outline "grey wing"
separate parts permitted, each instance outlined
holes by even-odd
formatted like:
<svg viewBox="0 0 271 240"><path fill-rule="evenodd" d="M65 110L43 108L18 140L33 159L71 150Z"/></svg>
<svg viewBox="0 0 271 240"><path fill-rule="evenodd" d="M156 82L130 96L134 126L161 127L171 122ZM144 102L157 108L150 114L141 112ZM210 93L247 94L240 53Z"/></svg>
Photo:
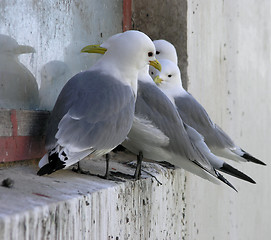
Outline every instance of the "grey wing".
<svg viewBox="0 0 271 240"><path fill-rule="evenodd" d="M166 96L159 88L152 84L144 83L139 80L137 101L136 102L135 115L140 116L149 120L169 138L169 144L164 147L173 152L178 153L189 158L192 156L191 151L193 151L190 141L184 127L182 120L179 115L175 107Z"/></svg>
<svg viewBox="0 0 271 240"><path fill-rule="evenodd" d="M81 151L90 148L96 150L113 148L124 140L130 129L132 124L134 113L134 104L135 100L131 89L112 77L96 72L84 72L76 75L67 83L61 92L54 107L48 129L46 145L48 149L57 142L63 146L67 147L72 151Z"/></svg>
<svg viewBox="0 0 271 240"><path fill-rule="evenodd" d="M175 104L181 117L185 123L197 130L201 134L202 134L208 146L227 147L234 147L235 145L229 137L222 129L212 122L208 114L203 107L191 94L187 93L186 95L174 98Z"/></svg>
<svg viewBox="0 0 271 240"><path fill-rule="evenodd" d="M192 142L186 131L187 127L180 117L175 107L167 97L156 85L140 82L139 80L137 101L136 102L135 115L141 115L149 120L169 138L169 144L165 146L160 146L175 154L186 159L188 159L198 165L203 169L213 175L215 175L214 170L204 155Z"/></svg>

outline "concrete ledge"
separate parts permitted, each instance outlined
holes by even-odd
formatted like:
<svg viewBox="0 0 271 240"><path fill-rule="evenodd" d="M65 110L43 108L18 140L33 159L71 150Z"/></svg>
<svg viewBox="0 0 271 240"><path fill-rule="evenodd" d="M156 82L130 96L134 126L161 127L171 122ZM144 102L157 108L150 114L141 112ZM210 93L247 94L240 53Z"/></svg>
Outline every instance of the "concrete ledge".
<svg viewBox="0 0 271 240"><path fill-rule="evenodd" d="M0 169L0 181L6 178L10 178L15 181L13 188L0 187L0 239L10 239L14 240L29 239L103 239L181 239L185 232L185 192L186 179L180 169L170 170L153 163L144 163L144 169L157 177L161 185L152 177L145 173L140 181L125 180L125 182L117 182L105 180L92 176L77 174L69 170L63 170L42 178L36 175L38 168L34 166L20 166ZM112 170L133 174L134 169L120 162L135 160L133 155L122 153L112 154L112 160L110 166ZM84 169L90 169L94 173L103 174L105 162L103 159L82 162Z"/></svg>

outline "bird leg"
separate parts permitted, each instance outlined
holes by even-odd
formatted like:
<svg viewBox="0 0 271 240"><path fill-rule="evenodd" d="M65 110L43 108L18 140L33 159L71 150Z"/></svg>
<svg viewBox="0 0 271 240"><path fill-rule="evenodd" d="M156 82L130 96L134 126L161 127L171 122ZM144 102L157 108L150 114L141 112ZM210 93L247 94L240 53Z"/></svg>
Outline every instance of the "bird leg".
<svg viewBox="0 0 271 240"><path fill-rule="evenodd" d="M139 180L141 175L141 170L143 155L142 151L139 151L139 154L137 156L137 163L135 172L134 177L136 180Z"/></svg>
<svg viewBox="0 0 271 240"><path fill-rule="evenodd" d="M139 154L137 156L137 163L135 172L133 176L131 175L119 172L111 172L112 175L120 177L127 179L133 179L138 180L140 179L141 171L141 167L142 163L143 155L142 151L139 151Z"/></svg>
<svg viewBox="0 0 271 240"><path fill-rule="evenodd" d="M103 179L114 181L120 182L124 182L123 180L112 175L112 174L109 170L109 161L110 157L109 154L107 154L105 155L106 161L106 171L104 176L98 175L97 176Z"/></svg>
<svg viewBox="0 0 271 240"><path fill-rule="evenodd" d="M108 152L105 156L106 160L106 170L104 178L107 179L109 179L109 160L110 158Z"/></svg>
<svg viewBox="0 0 271 240"><path fill-rule="evenodd" d="M80 162L77 162L77 168L73 167L75 168L72 168L72 172L73 171L77 173L88 175L94 175L92 174L88 171L84 171L80 166Z"/></svg>
<svg viewBox="0 0 271 240"><path fill-rule="evenodd" d="M100 178L114 181L122 182L124 181L116 177L111 176L111 174L109 172L109 154L106 154L106 172L104 176L98 175L100 174L93 174L88 171L84 171L80 166L80 162L77 163L77 167L76 169L75 167L71 170L77 173L82 174L93 176L100 177Z"/></svg>

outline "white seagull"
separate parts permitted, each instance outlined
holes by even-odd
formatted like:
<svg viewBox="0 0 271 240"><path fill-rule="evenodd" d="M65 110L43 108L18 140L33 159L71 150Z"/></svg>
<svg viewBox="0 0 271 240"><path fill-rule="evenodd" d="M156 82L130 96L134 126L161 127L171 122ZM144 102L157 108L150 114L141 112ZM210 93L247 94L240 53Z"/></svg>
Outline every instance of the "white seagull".
<svg viewBox="0 0 271 240"><path fill-rule="evenodd" d="M202 135L206 144L214 154L222 157L237 161L253 162L258 164L265 165L265 163L257 159L236 145L230 137L217 125L213 122L201 104L190 94L182 87L182 84L180 71L176 63L166 59L160 59L162 70L160 73L152 69L150 73L159 87L167 96L176 107L183 121ZM159 51L161 52L167 51L160 46ZM174 55L174 52L169 52L170 56ZM156 78L158 74L160 78Z"/></svg>
<svg viewBox="0 0 271 240"><path fill-rule="evenodd" d="M143 157L157 161L166 161L191 172L203 178L215 183L222 181L231 187L236 190L217 170L223 171L234 176L250 182L255 183L253 179L244 174L223 161L212 154L207 146L203 141L203 137L192 128L187 125L183 122L174 106L167 97L155 84L148 72L148 66L146 66L139 72L138 79L138 87L137 98L135 108L135 115L132 127L126 139L122 144L124 147L138 156L138 162L135 177L139 178L141 162Z"/></svg>
<svg viewBox="0 0 271 240"><path fill-rule="evenodd" d="M185 169L203 178L216 183L217 178L235 189L217 170L221 171L252 183L255 183L254 180L231 166L211 153L204 141L202 136L196 131L183 122L176 109L164 93L157 87L148 73L148 65L144 69L139 72L138 81L138 90L135 111L135 118L131 130L122 145L132 152L140 156L157 161L166 161L174 165ZM140 158L139 156L138 161L140 164Z"/></svg>
<svg viewBox="0 0 271 240"><path fill-rule="evenodd" d="M137 78L139 70L148 64L159 65L155 58L155 49L153 44L149 37L143 33L138 31L128 31L123 33L117 34L108 39L101 47L100 51L107 50L103 57L87 71L79 73L70 79L64 87L61 92L52 111L48 127L46 139L46 148L48 152L39 162L40 169L37 174L40 175L49 174L60 169L66 168L71 165L78 162L85 157L89 155L93 158L106 154L119 144L123 142L131 128L133 122L135 103L137 92ZM84 52L90 52L93 50L91 46L83 49Z"/></svg>

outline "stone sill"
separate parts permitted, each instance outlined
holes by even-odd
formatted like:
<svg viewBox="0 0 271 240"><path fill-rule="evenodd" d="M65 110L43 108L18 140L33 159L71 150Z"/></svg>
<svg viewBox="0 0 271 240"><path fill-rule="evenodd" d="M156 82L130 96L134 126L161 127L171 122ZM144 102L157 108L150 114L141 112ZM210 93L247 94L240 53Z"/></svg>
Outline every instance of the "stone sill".
<svg viewBox="0 0 271 240"><path fill-rule="evenodd" d="M0 239L10 239L14 240L29 239L92 239L96 240L119 239L181 239L185 229L185 193L186 179L180 169L170 170L153 163L144 163L144 169L157 177L161 185L152 177L143 172L142 180L137 181L127 180L120 182L109 181L97 177L78 174L68 170L62 170L47 176L40 177L36 175L38 169L37 165L13 166L8 168L0 167L0 182L7 178L14 180L14 186L10 188L0 186ZM129 174L134 174L134 169L120 162L135 160L134 155L124 153L112 154L111 170L119 171ZM84 160L83 169L89 169L94 173L104 174L105 162L103 158L96 160Z"/></svg>

